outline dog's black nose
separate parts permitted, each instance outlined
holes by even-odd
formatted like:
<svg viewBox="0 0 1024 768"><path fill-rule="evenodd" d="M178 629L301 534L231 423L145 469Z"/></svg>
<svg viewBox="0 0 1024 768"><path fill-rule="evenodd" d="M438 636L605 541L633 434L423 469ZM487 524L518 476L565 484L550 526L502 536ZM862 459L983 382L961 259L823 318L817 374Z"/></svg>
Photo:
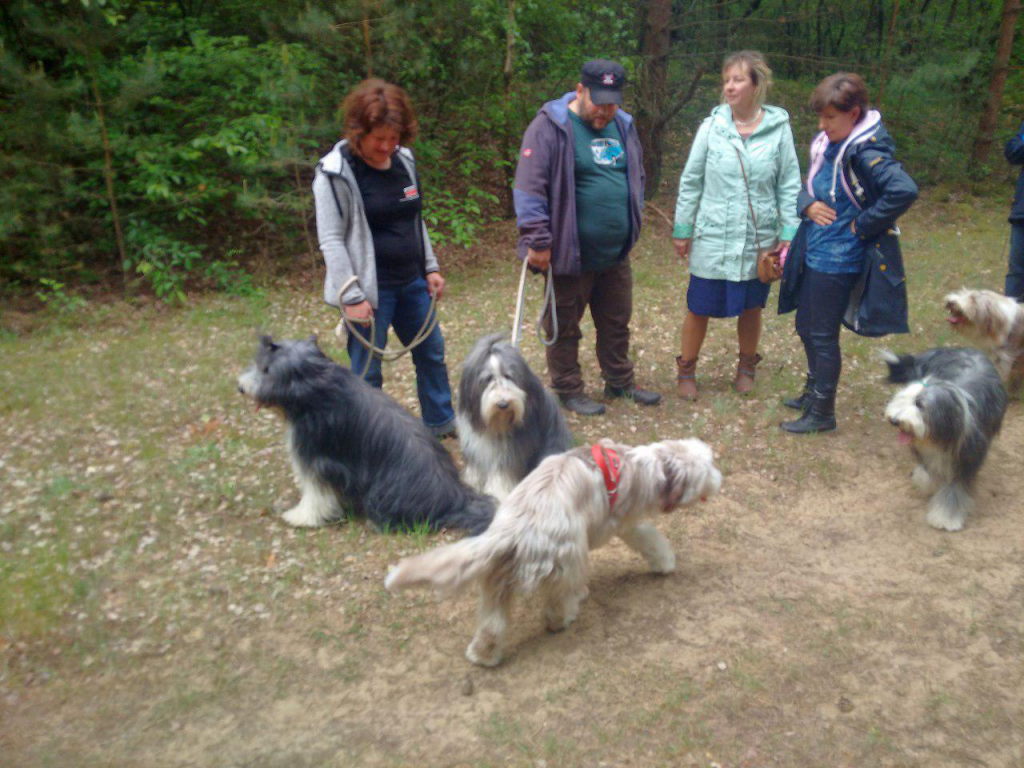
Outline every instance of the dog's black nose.
<svg viewBox="0 0 1024 768"><path fill-rule="evenodd" d="M508 408L509 404L509 402L505 400L504 400L497 402L497 407L503 410Z"/></svg>

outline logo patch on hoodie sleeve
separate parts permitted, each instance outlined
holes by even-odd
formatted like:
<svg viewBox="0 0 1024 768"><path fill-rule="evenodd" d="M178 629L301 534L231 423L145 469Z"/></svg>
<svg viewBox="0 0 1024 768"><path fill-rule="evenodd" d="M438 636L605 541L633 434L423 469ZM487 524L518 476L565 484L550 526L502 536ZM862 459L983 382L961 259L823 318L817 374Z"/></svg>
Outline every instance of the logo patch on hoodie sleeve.
<svg viewBox="0 0 1024 768"><path fill-rule="evenodd" d="M403 199L408 201L409 200L414 200L419 198L418 189L416 185L411 185L403 188Z"/></svg>

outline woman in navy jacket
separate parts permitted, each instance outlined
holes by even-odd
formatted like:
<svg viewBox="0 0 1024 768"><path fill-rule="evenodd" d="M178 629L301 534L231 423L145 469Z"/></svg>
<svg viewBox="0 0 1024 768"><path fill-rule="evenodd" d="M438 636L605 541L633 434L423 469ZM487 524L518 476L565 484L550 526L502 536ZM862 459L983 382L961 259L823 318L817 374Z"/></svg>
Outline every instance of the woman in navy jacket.
<svg viewBox="0 0 1024 768"><path fill-rule="evenodd" d="M905 279L895 220L917 199L917 186L893 157L895 146L876 110L869 110L866 85L858 75L840 72L825 79L816 88L809 102L818 114L820 132L812 143L810 171L797 203L803 220L791 246L780 289L779 313L797 310L796 327L807 356L807 376L803 394L784 402L786 406L802 411L801 418L780 424L784 430L798 434L836 429L834 407L841 366L839 335L841 324L866 337L908 332Z"/></svg>
<svg viewBox="0 0 1024 768"><path fill-rule="evenodd" d="M1008 273L1006 277L1004 293L1020 302L1024 301L1024 168L1022 168L1017 180L1015 193L1009 218L1011 225L1010 247ZM1024 123L1022 123L1017 134L1006 143L1004 152L1006 160L1012 164L1024 166Z"/></svg>

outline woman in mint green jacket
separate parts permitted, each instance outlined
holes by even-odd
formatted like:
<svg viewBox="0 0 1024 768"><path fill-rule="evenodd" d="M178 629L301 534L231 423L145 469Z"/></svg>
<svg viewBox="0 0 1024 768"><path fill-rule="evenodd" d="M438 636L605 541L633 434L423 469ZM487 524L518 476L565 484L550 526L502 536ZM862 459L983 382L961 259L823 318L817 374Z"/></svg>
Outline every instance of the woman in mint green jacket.
<svg viewBox="0 0 1024 768"><path fill-rule="evenodd" d="M709 317L736 317L739 352L734 388L743 395L753 389L763 309L770 287L757 279L757 250L789 243L800 224L796 206L800 183L800 171L788 114L784 109L763 104L772 76L763 56L755 51L741 51L724 59L722 101L700 125L680 180L673 234L675 251L690 271L686 314L681 331L681 353L677 359L679 396L690 401L698 397L695 375L698 355L707 331Z"/></svg>

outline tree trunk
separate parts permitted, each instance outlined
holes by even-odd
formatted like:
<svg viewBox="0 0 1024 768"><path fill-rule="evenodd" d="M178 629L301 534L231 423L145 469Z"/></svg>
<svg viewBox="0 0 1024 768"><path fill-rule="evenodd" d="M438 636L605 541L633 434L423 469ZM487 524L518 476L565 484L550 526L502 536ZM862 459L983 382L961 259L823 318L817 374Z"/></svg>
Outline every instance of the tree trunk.
<svg viewBox="0 0 1024 768"><path fill-rule="evenodd" d="M517 35L516 12L516 0L507 0L506 15L506 27L505 56L503 66L504 94L506 106L511 104L514 72L514 62L515 44ZM504 168L505 182L502 186L505 212L508 217L515 216L514 201L512 190L514 182L515 163L511 163ZM502 157L511 158L515 156L516 150L513 137L507 126L503 126Z"/></svg>
<svg viewBox="0 0 1024 768"><path fill-rule="evenodd" d="M1009 60L1013 43L1016 21L1021 9L1020 0L1004 0L998 43L990 82L987 102L979 123L978 131L969 163L969 168L976 169L986 161L993 141L1009 67Z"/></svg>
<svg viewBox="0 0 1024 768"><path fill-rule="evenodd" d="M368 5L365 1L363 4L363 13L361 23L361 27L364 47L365 77L370 78L374 77L373 68L373 55L371 35L370 14Z"/></svg>
<svg viewBox="0 0 1024 768"><path fill-rule="evenodd" d="M882 57L881 69L879 74L876 104L879 109L884 109L884 95L891 66L895 33L899 11L900 0L893 0L892 10L890 16L884 51Z"/></svg>
<svg viewBox="0 0 1024 768"><path fill-rule="evenodd" d="M671 42L672 0L648 0L641 42L641 63L636 91L637 101L637 129L644 155L644 167L646 174L646 196L654 196L659 185L664 142L665 114L668 108L668 58Z"/></svg>
<svg viewBox="0 0 1024 768"><path fill-rule="evenodd" d="M94 107L99 125L104 156L104 177L108 204L111 214L122 277L122 291L126 294L129 286L128 270L129 266L114 182L115 172L113 167L112 150L107 129L104 107L99 90L95 73L90 71L90 84L94 99Z"/></svg>

